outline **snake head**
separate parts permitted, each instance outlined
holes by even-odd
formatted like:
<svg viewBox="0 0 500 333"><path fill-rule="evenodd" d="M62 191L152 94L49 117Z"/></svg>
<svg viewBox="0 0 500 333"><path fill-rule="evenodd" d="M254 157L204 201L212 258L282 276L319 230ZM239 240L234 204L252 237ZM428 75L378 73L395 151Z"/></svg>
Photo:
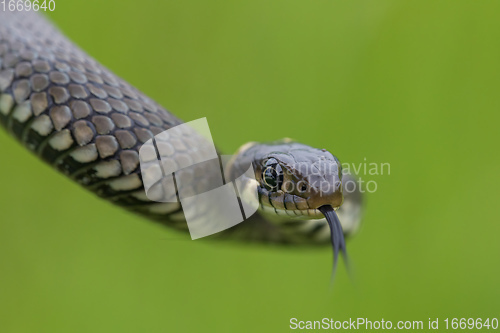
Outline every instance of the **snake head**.
<svg viewBox="0 0 500 333"><path fill-rule="evenodd" d="M254 167L258 188L259 201L264 211L276 215L276 214L290 217L323 218L323 214L318 210L320 206L328 205L336 209L341 206L343 201L341 164L337 158L325 149L317 149L300 143L284 141L269 143L252 143L241 148L232 163L231 170L247 170L243 166L252 163Z"/></svg>
<svg viewBox="0 0 500 333"><path fill-rule="evenodd" d="M306 201L308 209L317 209L324 205L329 205L335 208L340 207L343 201L341 176L341 165L337 158L327 151L308 147L308 149L292 149L285 152L274 151L270 153L261 160L260 165L259 181L262 187L269 191L280 195L285 200L287 195L292 196L292 200L299 201Z"/></svg>

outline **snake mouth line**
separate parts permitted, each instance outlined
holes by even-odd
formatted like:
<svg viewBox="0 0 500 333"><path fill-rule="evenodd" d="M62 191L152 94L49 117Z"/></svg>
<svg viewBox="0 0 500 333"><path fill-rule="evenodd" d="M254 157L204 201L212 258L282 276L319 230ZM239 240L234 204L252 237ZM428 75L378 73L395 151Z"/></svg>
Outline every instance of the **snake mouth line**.
<svg viewBox="0 0 500 333"><path fill-rule="evenodd" d="M302 210L296 209L283 209L277 208L270 206L261 204L261 208L263 212L280 216L285 216L291 218L302 218L306 217L312 219L319 219L324 218L323 214L317 209L306 209Z"/></svg>

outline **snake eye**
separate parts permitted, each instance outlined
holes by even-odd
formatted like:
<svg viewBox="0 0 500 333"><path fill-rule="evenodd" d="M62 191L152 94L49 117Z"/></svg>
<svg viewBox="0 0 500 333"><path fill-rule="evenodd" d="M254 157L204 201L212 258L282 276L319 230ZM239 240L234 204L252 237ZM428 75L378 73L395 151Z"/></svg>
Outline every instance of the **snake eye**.
<svg viewBox="0 0 500 333"><path fill-rule="evenodd" d="M272 167L268 167L264 170L263 175L263 177L262 177L265 184L270 188L275 188L277 185L277 175L276 170Z"/></svg>
<svg viewBox="0 0 500 333"><path fill-rule="evenodd" d="M265 168L263 172L262 177L263 181L268 188L275 190L281 188L283 181L283 170L275 158L270 158L265 164Z"/></svg>

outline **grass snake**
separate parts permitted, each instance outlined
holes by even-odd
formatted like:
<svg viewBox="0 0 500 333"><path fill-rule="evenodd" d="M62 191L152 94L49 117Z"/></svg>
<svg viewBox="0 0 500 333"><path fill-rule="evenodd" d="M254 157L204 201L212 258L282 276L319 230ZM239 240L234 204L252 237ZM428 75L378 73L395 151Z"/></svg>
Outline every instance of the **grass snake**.
<svg viewBox="0 0 500 333"><path fill-rule="evenodd" d="M141 145L154 136L182 123L177 117L101 65L72 43L42 16L32 12L0 12L0 124L32 152L82 186L115 204L172 228L188 230L180 204L151 202L145 194L138 153ZM361 215L361 194L359 189L347 191L345 185L351 176L342 174L340 161L330 152L287 140L264 144L250 143L243 145L230 162L228 172L236 174L244 163L253 163L260 207L259 213L238 225L214 236L269 243L314 245L333 242L335 263L339 252L345 253L344 235L353 234L359 227ZM177 154L183 142L165 142L172 154ZM326 173L310 172L319 169L316 165L320 160L330 170ZM322 190L321 184L331 185L327 190ZM203 178L203 171L194 177Z"/></svg>

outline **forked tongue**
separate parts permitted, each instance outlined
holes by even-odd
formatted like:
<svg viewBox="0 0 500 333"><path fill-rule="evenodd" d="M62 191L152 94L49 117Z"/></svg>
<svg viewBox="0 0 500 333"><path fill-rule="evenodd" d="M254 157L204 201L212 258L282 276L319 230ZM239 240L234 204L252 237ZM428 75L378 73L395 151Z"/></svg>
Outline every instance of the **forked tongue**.
<svg viewBox="0 0 500 333"><path fill-rule="evenodd" d="M331 282L333 286L334 279L337 266L339 251L342 255L346 266L348 265L348 261L345 243L342 227L339 220L337 215L333 207L329 205L325 205L320 207L319 208L320 212L324 215L328 223L330 228L331 240L333 251L333 266L331 276Z"/></svg>

